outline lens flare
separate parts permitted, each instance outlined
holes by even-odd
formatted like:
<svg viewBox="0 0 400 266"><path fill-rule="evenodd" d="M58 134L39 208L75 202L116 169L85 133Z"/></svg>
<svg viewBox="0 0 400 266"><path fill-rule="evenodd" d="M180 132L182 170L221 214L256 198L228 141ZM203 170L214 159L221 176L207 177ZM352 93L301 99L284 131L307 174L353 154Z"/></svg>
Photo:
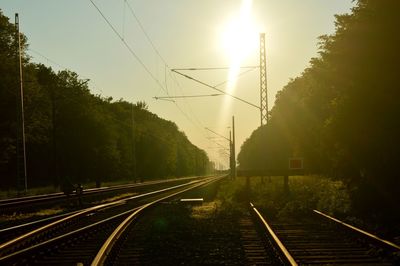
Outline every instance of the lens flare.
<svg viewBox="0 0 400 266"><path fill-rule="evenodd" d="M240 12L237 16L230 19L229 22L224 25L221 37L222 48L229 58L230 62L230 66L227 79L228 81L225 90L229 93L233 93L235 89L238 75L240 72L240 68L242 63L250 54L258 49L259 39L259 31L252 18L252 0L242 0ZM224 121L227 117L227 112L232 100L230 97L225 97L221 110L221 121Z"/></svg>

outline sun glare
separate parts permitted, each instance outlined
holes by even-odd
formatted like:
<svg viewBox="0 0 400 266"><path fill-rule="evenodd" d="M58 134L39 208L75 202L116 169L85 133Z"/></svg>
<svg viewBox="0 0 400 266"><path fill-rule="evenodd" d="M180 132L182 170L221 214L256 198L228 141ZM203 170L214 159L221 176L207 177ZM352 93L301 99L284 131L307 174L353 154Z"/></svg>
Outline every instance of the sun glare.
<svg viewBox="0 0 400 266"><path fill-rule="evenodd" d="M242 61L258 48L258 39L259 33L251 15L252 4L252 0L243 0L241 6L240 12L237 16L232 18L224 25L221 36L221 40L222 48L230 59L230 70L228 76L227 90L232 93L236 82L236 78L239 72Z"/></svg>
<svg viewBox="0 0 400 266"><path fill-rule="evenodd" d="M239 16L233 17L225 24L222 31L221 38L222 47L229 57L232 61L236 58L244 58L257 48L258 44L258 37L259 33L251 15L252 0L243 0Z"/></svg>
<svg viewBox="0 0 400 266"><path fill-rule="evenodd" d="M247 57L250 53L257 49L258 43L258 37L259 33L257 32L256 28L252 22L248 19L232 19L225 27L225 29L222 35L222 48L230 58L231 61L234 61L238 59L243 59Z"/></svg>
<svg viewBox="0 0 400 266"><path fill-rule="evenodd" d="M240 72L240 68L244 60L253 53L258 50L259 40L259 29L256 25L252 16L252 0L242 0L240 11L240 13L235 16L230 18L226 24L224 24L220 33L220 44L224 52L229 58L229 70L227 79L228 81L225 90L229 93L233 93L235 89L238 76ZM225 121L230 106L233 100L229 97L225 97L220 112L220 121Z"/></svg>

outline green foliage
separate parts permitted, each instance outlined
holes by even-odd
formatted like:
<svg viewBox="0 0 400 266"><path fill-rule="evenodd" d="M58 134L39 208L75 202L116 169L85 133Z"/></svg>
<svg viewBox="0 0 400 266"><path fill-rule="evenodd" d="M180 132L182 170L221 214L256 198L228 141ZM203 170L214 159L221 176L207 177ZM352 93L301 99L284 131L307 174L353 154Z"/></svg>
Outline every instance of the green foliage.
<svg viewBox="0 0 400 266"><path fill-rule="evenodd" d="M345 187L342 181L335 181L318 176L296 176L294 177L290 177L290 197L283 200L284 204L283 208L281 208L277 214L278 217L292 217L296 215L300 217L314 209L320 210L326 213L336 216L343 216L349 213L350 207L350 201L349 192Z"/></svg>
<svg viewBox="0 0 400 266"><path fill-rule="evenodd" d="M398 166L400 162L400 111L399 106L400 92L398 79L400 56L399 50L400 36L398 32L400 21L398 14L400 7L400 1L384 0L380 1L360 0L350 14L336 16L336 33L320 37L320 57L311 59L310 65L300 76L292 80L278 93L269 124L256 130L251 137L243 145L238 157L241 168L247 169L258 168L269 168L268 163L275 160L274 156L301 156L305 158L305 165L309 172L324 175L343 180L350 190L355 210L367 215L373 212L388 216L391 213L396 213L398 194L400 190L400 177L398 173ZM275 143L280 142L285 144L280 151L273 150L270 142Z"/></svg>
<svg viewBox="0 0 400 266"><path fill-rule="evenodd" d="M31 63L25 52L27 45L26 38L22 35L24 86L24 105L28 179L29 187L43 185L60 185L64 182L85 183L97 181L131 180L177 176L202 175L208 171L210 162L205 152L192 144L173 122L162 119L149 111L146 102L140 101L134 104L122 100L116 101L90 93L87 80L82 79L75 73L66 69L55 73L52 69L41 64ZM18 186L17 170L17 145L20 141L18 100L19 79L14 25L0 11L0 95L0 175L2 179L0 187L8 189Z"/></svg>
<svg viewBox="0 0 400 266"><path fill-rule="evenodd" d="M243 177L239 177L232 181L225 181L218 193L217 199L220 200L223 208L234 212L244 211L248 209L248 202L251 201L258 207L263 209L268 218L273 218L304 217L304 214L309 214L311 210L316 209L337 216L344 216L348 214L350 206L349 192L341 181L333 181L327 178L316 176L291 176L289 181L290 191L289 195L283 194L283 178L275 176L270 178L252 177L248 179Z"/></svg>

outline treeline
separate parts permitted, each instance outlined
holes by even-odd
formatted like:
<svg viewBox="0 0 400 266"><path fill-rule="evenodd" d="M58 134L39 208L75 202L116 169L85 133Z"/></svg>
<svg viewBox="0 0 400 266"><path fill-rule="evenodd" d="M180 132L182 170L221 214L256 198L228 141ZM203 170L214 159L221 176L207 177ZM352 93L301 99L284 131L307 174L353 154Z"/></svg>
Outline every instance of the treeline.
<svg viewBox="0 0 400 266"><path fill-rule="evenodd" d="M21 35L23 52L24 102L28 186L49 185L59 185L68 180L75 183L80 182L126 179L141 180L171 176L201 175L210 170L211 165L205 152L192 144L183 132L179 131L175 123L162 119L147 110L147 105L143 102L131 103L121 100L117 101L97 95L93 95L89 90L87 81L80 78L76 73L66 70L56 73L49 67L31 62L27 53L27 41L25 36ZM19 74L15 26L0 11L0 165L1 187L8 189L22 186L23 171L19 91ZM21 178L17 178L18 171Z"/></svg>
<svg viewBox="0 0 400 266"><path fill-rule="evenodd" d="M243 145L238 157L242 169L288 168L288 157L295 156L304 157L306 170L311 173L324 175L343 180L351 190L354 209L364 213L377 213L399 218L398 203L400 188L400 88L399 84L400 64L400 1L390 0L359 0L350 14L336 16L336 30L334 34L320 37L318 57L311 59L309 67L298 77L290 81L277 95L268 125L257 129Z"/></svg>

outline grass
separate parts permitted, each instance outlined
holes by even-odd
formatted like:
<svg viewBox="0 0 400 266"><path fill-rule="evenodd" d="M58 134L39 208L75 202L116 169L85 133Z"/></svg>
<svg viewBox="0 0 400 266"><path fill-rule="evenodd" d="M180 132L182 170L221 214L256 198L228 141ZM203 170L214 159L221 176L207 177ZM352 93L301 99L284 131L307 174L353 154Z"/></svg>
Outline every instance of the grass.
<svg viewBox="0 0 400 266"><path fill-rule="evenodd" d="M239 177L231 181L225 182L218 195L218 198L225 209L233 211L242 211L246 209L249 201L253 202L257 207L261 208L267 213L270 218L278 218L299 217L309 212L313 209L317 209L333 215L345 215L349 212L350 206L349 194L342 182L338 181L334 181L327 178L316 176L291 176L289 179L289 192L285 192L283 186L283 177L273 177L269 178L253 177L249 178Z"/></svg>
<svg viewBox="0 0 400 266"><path fill-rule="evenodd" d="M23 220L35 217L45 217L54 215L62 213L66 210L65 209L57 207L57 208L48 209L40 210L36 212L30 213L15 213L8 215L4 214L0 216L0 222L10 221L14 221Z"/></svg>
<svg viewBox="0 0 400 266"><path fill-rule="evenodd" d="M210 202L206 202L199 206L192 206L191 208L191 212L190 217L196 219L208 219L213 216L214 216L217 211L218 210L221 203L218 201L212 201Z"/></svg>

